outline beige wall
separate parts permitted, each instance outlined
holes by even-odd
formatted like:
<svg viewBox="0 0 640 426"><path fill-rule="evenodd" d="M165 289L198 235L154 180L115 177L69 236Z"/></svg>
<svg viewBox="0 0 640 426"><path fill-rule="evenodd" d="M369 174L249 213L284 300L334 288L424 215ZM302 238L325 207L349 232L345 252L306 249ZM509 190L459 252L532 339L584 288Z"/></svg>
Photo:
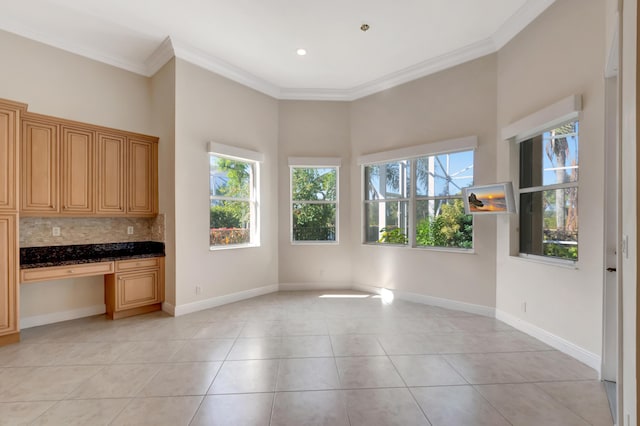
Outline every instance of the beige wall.
<svg viewBox="0 0 640 426"><path fill-rule="evenodd" d="M8 33L0 31L0 51L5 59L0 67L0 81L6 82L0 86L0 97L27 103L29 111L141 133L152 133L150 107L149 79L126 71L91 60ZM63 280L25 286L21 287L21 318L104 305L101 276L74 280Z"/></svg>
<svg viewBox="0 0 640 426"><path fill-rule="evenodd" d="M350 190L350 137L349 102L325 102L281 101L279 105L279 164L278 168L279 182L279 280L281 284L299 285L303 288L310 285L320 283L324 285L350 285L352 277L351 255ZM339 157L343 161L339 171L339 244L292 245L290 241L291 215L290 210L290 180L288 157Z"/></svg>
<svg viewBox="0 0 640 426"><path fill-rule="evenodd" d="M158 158L159 211L165 215L165 231L164 236L166 257L165 262L165 300L175 306L175 290L176 284L175 261L175 160L175 60L171 59L151 79L151 92L152 126L156 135L160 138Z"/></svg>
<svg viewBox="0 0 640 426"><path fill-rule="evenodd" d="M278 283L278 220L277 216L278 190L277 168L278 118L278 104L274 99L184 61L176 59L176 124L175 147L175 176L176 300L177 306ZM261 152L266 158L260 169L261 201L260 206L261 247L209 251L209 160L206 143L213 141ZM202 293L196 297L195 286L202 286Z"/></svg>
<svg viewBox="0 0 640 426"><path fill-rule="evenodd" d="M84 122L146 134L152 134L150 100L149 79L145 77L30 40L0 30L0 50L5 58L0 69L0 75L5 83L0 88L0 97L27 103L29 107L29 111Z"/></svg>
<svg viewBox="0 0 640 426"><path fill-rule="evenodd" d="M478 136L478 147L475 157L475 184L495 183L496 56L491 55L456 67L353 102L351 106L352 179L351 194L355 195L351 201L351 239L353 243L353 280L360 284L371 285L491 307L495 306L495 240L496 216L476 218L474 222L474 254L468 254L421 249L361 245L361 172L355 161L360 155L472 135Z"/></svg>
<svg viewBox="0 0 640 426"><path fill-rule="evenodd" d="M576 269L525 260L518 257L517 216L511 217L510 223L498 221L497 250L497 309L556 335L600 357L602 341L604 170L604 23L605 3L600 1L560 0L555 3L498 53L498 129L572 94L582 94L584 107L580 118L579 249L579 261ZM509 142L497 140L497 160L498 180L511 180L518 184L517 146ZM525 301L527 306L525 314L521 306Z"/></svg>

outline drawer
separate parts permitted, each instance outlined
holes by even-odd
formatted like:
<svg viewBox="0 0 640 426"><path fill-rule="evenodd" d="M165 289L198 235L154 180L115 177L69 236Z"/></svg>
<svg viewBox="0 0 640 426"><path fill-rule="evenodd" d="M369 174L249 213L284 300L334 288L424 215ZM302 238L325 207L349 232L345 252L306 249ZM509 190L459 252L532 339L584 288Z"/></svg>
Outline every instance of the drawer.
<svg viewBox="0 0 640 426"><path fill-rule="evenodd" d="M114 262L102 262L100 263L92 263L62 266L38 268L21 270L21 283L25 283L60 279L109 274L114 273Z"/></svg>
<svg viewBox="0 0 640 426"><path fill-rule="evenodd" d="M160 266L160 257L156 257L152 258L145 258L135 259L120 261L116 261L116 272L130 271L133 270L152 268L156 268Z"/></svg>

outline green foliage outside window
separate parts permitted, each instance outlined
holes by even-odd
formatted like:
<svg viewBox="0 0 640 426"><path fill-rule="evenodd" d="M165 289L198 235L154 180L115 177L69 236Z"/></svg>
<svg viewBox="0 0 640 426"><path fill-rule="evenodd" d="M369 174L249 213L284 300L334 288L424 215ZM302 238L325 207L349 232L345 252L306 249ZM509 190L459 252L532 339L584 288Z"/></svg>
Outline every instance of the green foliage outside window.
<svg viewBox="0 0 640 426"><path fill-rule="evenodd" d="M440 214L434 217L427 217L419 221L416 228L416 242L418 246L447 247L465 248L469 249L473 247L472 239L473 235L472 216L465 214L463 201L460 199L456 199L451 203L446 203L442 205Z"/></svg>
<svg viewBox="0 0 640 426"><path fill-rule="evenodd" d="M233 160L221 157L211 156L210 165L212 174L210 220L210 245L219 245L245 244L250 242L250 233L251 211L250 203L251 181L251 163Z"/></svg>
<svg viewBox="0 0 640 426"><path fill-rule="evenodd" d="M292 187L293 241L336 241L337 182L337 168L316 167L300 168L292 168Z"/></svg>
<svg viewBox="0 0 640 426"><path fill-rule="evenodd" d="M407 236L406 236L401 228L389 226L384 228L380 231L381 235L380 239L378 241L379 243L396 244L407 244L408 240Z"/></svg>

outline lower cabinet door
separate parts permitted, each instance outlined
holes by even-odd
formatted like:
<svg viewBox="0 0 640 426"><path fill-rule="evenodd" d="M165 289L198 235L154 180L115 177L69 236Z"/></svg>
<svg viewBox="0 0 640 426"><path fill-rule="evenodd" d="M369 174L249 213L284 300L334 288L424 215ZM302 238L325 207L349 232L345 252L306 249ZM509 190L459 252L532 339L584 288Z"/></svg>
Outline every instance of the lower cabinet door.
<svg viewBox="0 0 640 426"><path fill-rule="evenodd" d="M18 262L17 223L17 215L13 214L4 214L0 216L0 336L16 333L19 331L18 326L18 286L17 282Z"/></svg>
<svg viewBox="0 0 640 426"><path fill-rule="evenodd" d="M161 302L160 292L158 287L159 279L159 270L154 270L117 274L117 286L116 311L134 308Z"/></svg>

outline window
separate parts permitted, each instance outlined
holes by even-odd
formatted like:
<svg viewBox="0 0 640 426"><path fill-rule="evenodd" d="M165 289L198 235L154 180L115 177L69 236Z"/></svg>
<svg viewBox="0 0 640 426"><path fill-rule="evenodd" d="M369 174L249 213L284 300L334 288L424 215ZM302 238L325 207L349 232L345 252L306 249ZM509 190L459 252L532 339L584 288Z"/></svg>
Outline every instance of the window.
<svg viewBox="0 0 640 426"><path fill-rule="evenodd" d="M299 159L289 158L290 167L291 209L291 241L295 243L312 242L317 243L338 242L338 171L339 159ZM315 165L307 165L312 162Z"/></svg>
<svg viewBox="0 0 640 426"><path fill-rule="evenodd" d="M576 261L578 257L578 173L579 169L578 152L578 121L571 121L520 143L520 254L545 256Z"/></svg>
<svg viewBox="0 0 640 426"><path fill-rule="evenodd" d="M365 166L365 200L364 204L365 218L365 242L372 242L408 245L410 189L410 182L411 176L410 172L411 160L403 160L394 162Z"/></svg>
<svg viewBox="0 0 640 426"><path fill-rule="evenodd" d="M416 231L416 246L451 247L469 249L473 248L473 235L472 216L465 214L462 189L473 185L473 177L474 151L463 151L420 158L416 160L416 216L417 220Z"/></svg>
<svg viewBox="0 0 640 426"><path fill-rule="evenodd" d="M211 249L259 245L258 230L258 196L257 192L258 162L252 159L233 156L226 154L231 152L235 154L246 151L236 148L228 147L218 144L212 144L209 160L210 164L210 245ZM254 157L256 153L247 150L247 155Z"/></svg>
<svg viewBox="0 0 640 426"><path fill-rule="evenodd" d="M473 184L474 149L440 153L433 152L434 148L451 149L446 142L416 148L416 151L432 151L425 155L407 155L408 158L374 164L363 164L364 190L364 242L372 244L388 244L415 247L433 247L463 249L473 249L473 235L472 216L465 214L462 189ZM452 141L449 145L470 148L475 147L475 137L472 144L468 139Z"/></svg>

